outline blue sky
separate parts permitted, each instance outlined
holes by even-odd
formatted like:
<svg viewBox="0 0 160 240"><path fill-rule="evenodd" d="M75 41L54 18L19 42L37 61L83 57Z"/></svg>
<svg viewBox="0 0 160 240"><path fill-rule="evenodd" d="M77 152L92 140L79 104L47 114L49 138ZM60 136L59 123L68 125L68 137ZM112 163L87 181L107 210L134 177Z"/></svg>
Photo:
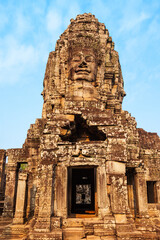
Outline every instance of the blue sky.
<svg viewBox="0 0 160 240"><path fill-rule="evenodd" d="M152 132L157 132L160 136L160 35L160 0L58 0L52 1L48 0L0 0L0 111L1 115L0 120L0 148L4 149L21 147L25 140L30 124L34 123L37 118L41 118L42 106L43 103L41 93L43 89L43 80L48 56L49 52L54 50L56 41L69 24L71 18L75 18L78 13L90 12L96 16L100 22L105 23L106 27L109 31L110 35L115 43L115 48L119 53L124 81L124 87L127 94L123 103L123 109L128 111L136 118L137 126L143 128L147 131Z"/></svg>

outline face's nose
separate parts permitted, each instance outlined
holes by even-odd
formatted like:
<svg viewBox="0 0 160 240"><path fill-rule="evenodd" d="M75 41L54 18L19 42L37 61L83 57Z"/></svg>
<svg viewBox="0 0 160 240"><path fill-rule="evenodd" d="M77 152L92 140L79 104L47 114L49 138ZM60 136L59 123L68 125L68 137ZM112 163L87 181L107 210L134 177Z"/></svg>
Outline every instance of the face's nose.
<svg viewBox="0 0 160 240"><path fill-rule="evenodd" d="M84 68L87 67L87 64L85 60L83 60L79 65L80 68Z"/></svg>

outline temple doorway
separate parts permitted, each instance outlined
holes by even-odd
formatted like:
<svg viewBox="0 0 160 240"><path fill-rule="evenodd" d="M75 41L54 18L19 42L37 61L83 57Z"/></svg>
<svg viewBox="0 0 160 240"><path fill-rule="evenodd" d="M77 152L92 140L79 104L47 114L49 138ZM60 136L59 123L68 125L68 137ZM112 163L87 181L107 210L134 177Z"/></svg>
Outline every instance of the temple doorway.
<svg viewBox="0 0 160 240"><path fill-rule="evenodd" d="M135 176L135 169L133 168L127 168L126 174L127 176L127 183L128 199L128 203L130 210L134 217L136 217L138 209L137 211L137 202L136 191Z"/></svg>
<svg viewBox="0 0 160 240"><path fill-rule="evenodd" d="M95 193L96 188L95 179L96 169L94 168L69 168L68 175L68 190L69 197L68 195L69 203L69 215L74 217L75 216L81 214L95 214Z"/></svg>

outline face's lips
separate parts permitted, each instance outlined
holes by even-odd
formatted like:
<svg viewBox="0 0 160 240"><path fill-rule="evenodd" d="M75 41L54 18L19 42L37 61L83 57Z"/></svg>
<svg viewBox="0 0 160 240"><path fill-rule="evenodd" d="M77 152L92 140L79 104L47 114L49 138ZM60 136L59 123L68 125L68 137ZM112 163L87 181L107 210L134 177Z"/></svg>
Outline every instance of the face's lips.
<svg viewBox="0 0 160 240"><path fill-rule="evenodd" d="M78 69L74 71L78 74L88 74L92 71L90 71L86 69Z"/></svg>

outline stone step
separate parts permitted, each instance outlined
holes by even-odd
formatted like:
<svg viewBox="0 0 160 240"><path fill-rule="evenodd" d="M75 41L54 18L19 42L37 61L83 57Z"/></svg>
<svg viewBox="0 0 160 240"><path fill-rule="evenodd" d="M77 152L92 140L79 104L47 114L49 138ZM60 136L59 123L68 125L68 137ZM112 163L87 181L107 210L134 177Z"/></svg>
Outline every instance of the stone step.
<svg viewBox="0 0 160 240"><path fill-rule="evenodd" d="M4 200L4 191L2 190L0 190L0 201L2 197Z"/></svg>
<svg viewBox="0 0 160 240"><path fill-rule="evenodd" d="M10 218L0 217L0 226L2 226L7 225L12 223L13 219Z"/></svg>
<svg viewBox="0 0 160 240"><path fill-rule="evenodd" d="M69 228L63 229L63 238L69 240L77 240L81 239L85 237L85 233L83 228L77 228L79 227L75 228L77 227L73 228Z"/></svg>
<svg viewBox="0 0 160 240"><path fill-rule="evenodd" d="M3 236L5 237L0 237L0 240L25 240L26 238L26 236L19 237L17 236L9 236L11 237Z"/></svg>
<svg viewBox="0 0 160 240"><path fill-rule="evenodd" d="M13 239L11 240L18 239L16 240L21 239L21 240L25 239L28 232L28 228L26 226L22 225L12 225L12 224L7 227L5 227L3 232L2 233L1 237L0 235L0 240L8 240Z"/></svg>
<svg viewBox="0 0 160 240"><path fill-rule="evenodd" d="M3 211L4 204L4 200L0 200L0 215L2 215Z"/></svg>
<svg viewBox="0 0 160 240"><path fill-rule="evenodd" d="M20 235L14 234L3 234L0 236L0 240L8 240L13 239L11 240L17 239L15 240L21 239L21 240L26 238L26 233L25 235L23 234L18 234Z"/></svg>
<svg viewBox="0 0 160 240"><path fill-rule="evenodd" d="M55 239L62 240L62 229L55 229L55 230L49 233L45 233L43 232L39 233L35 232L34 231L29 233L29 235L28 235L30 240L45 240L43 239L48 240ZM77 238L73 239L76 240L76 239ZM22 239L25 240L27 239ZM63 239L65 239L64 237Z"/></svg>
<svg viewBox="0 0 160 240"><path fill-rule="evenodd" d="M4 227L0 227L0 235L1 235L4 229Z"/></svg>
<svg viewBox="0 0 160 240"><path fill-rule="evenodd" d="M6 227L7 227L12 223L10 222L5 222L7 223L2 223L4 224L0 223L0 235L3 234L4 231Z"/></svg>
<svg viewBox="0 0 160 240"><path fill-rule="evenodd" d="M0 201L4 201L4 195L0 195Z"/></svg>

